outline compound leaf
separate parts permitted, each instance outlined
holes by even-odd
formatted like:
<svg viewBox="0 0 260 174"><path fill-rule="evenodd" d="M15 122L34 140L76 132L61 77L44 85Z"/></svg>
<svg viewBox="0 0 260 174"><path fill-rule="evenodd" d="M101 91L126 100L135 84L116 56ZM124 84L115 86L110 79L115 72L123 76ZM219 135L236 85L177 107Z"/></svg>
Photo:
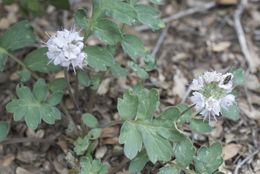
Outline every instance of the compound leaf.
<svg viewBox="0 0 260 174"><path fill-rule="evenodd" d="M8 103L6 107L7 111L14 114L14 120L17 121L24 119L28 127L32 129L36 129L41 121L41 119L47 123L52 124L61 117L60 111L55 107L46 102L42 100L46 98L48 91L46 91L46 86L45 82L41 79L36 82L36 83L33 90L35 92L31 92L31 91L28 87L22 86L21 87L17 86L16 91L18 98L19 99L13 99L12 101Z"/></svg>

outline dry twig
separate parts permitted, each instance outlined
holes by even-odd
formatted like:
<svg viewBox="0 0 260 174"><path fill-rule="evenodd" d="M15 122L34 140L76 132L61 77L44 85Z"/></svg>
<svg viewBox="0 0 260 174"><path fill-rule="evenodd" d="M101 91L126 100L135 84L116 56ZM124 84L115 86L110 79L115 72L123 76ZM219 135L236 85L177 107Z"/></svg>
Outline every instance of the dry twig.
<svg viewBox="0 0 260 174"><path fill-rule="evenodd" d="M163 31L162 31L158 40L155 47L154 48L152 52L152 56L154 56L155 57L161 47L161 45L162 45L167 34L168 30L169 27L167 25L166 29L165 27Z"/></svg>
<svg viewBox="0 0 260 174"><path fill-rule="evenodd" d="M44 139L38 138L29 137L25 138L12 138L4 140L1 143L0 141L0 145L14 144L21 143L51 143L55 141L60 135L60 133L56 133L58 134L53 135L50 137Z"/></svg>
<svg viewBox="0 0 260 174"><path fill-rule="evenodd" d="M244 160L240 161L239 162L236 167L234 173L234 174L238 174L239 173L239 169L247 162L253 158L259 151L260 150L255 150L252 154L248 155Z"/></svg>
<svg viewBox="0 0 260 174"><path fill-rule="evenodd" d="M241 2L234 14L234 19L235 25L234 25L238 38L241 48L246 60L247 61L251 72L255 72L256 70L256 68L254 62L251 57L252 57L251 53L248 46L243 28L241 24L241 17L248 2L247 0L241 0Z"/></svg>

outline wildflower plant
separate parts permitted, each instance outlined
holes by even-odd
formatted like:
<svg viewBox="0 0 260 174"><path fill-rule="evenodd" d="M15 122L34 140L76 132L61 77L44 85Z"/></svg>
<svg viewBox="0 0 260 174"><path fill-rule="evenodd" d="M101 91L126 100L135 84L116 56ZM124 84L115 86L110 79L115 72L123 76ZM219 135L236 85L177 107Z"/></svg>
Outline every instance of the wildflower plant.
<svg viewBox="0 0 260 174"><path fill-rule="evenodd" d="M91 13L89 17L84 9L78 9L74 14L75 27L71 30L65 29L50 34L50 38L46 41L44 46L37 48L38 39L34 35L33 29L28 21L20 21L12 26L0 36L0 71L4 71L8 59L15 61L18 65L17 74L20 78L16 88L16 94L6 106L6 110L13 115L14 121L24 121L28 127L34 130L43 122L53 125L56 121L64 118L67 111L63 104L63 96L67 90L74 104L75 113L81 116L81 122L80 127L82 131L74 139L73 146L74 156L80 158L80 162L74 168L72 172L77 173L86 173L103 174L108 173L108 167L99 160L93 159L93 154L97 146L102 133L102 128L95 116L79 104L79 98L75 91L79 89L78 85L87 88L94 93L103 77L110 72L116 77L121 76L127 76L130 70L140 77L140 82L149 77L149 71L155 68L155 59L144 46L140 38L125 31L123 27L141 24L149 26L153 31L164 27L159 12L149 5L143 4L136 0L93 0ZM188 126L191 132L202 133L208 133L212 129L207 120L214 121L223 117L235 120L239 119L239 114L233 89L243 83L243 69L235 69L226 73L221 73L214 71L205 73L192 81L190 88L192 92L190 99L191 104L181 103L167 108L158 114L158 108L160 104L158 89L146 89L141 83L125 91L122 97L118 99L117 108L122 124L119 137L119 143L123 145L125 156L130 159L129 172L134 173L140 172L148 162L161 164L158 173L162 174L187 172L203 174L222 173L217 171L223 160L221 156L221 143L215 142L207 146L195 147L188 133L181 129ZM0 141L4 140L10 128L8 122L0 121ZM27 7L28 14L38 11L34 9L42 9L42 5L37 5L41 1L34 1L35 8L28 6L27 1L21 1L21 6ZM15 57L15 51L28 47L35 48L23 57ZM65 0L59 1L52 0L53 5L66 10L69 2ZM126 65L116 59L117 55L121 50L128 56ZM43 79L46 75L62 71L63 68L64 77ZM89 45L88 41L91 36L99 39L99 44ZM67 129L76 129L72 117ZM150 0L149 3L161 4L163 0ZM74 90L71 84L71 79L78 81ZM91 68L94 73L89 74L85 67ZM69 73L69 69L73 69L74 73ZM113 126L113 122L107 125ZM15 38L14 42L11 38Z"/></svg>

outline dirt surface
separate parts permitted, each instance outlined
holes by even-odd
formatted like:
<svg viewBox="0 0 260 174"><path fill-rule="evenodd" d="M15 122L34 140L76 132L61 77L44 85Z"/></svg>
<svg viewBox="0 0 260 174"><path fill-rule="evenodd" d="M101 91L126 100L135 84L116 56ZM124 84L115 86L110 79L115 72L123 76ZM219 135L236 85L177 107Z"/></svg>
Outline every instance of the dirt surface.
<svg viewBox="0 0 260 174"><path fill-rule="evenodd" d="M239 89L240 94L237 100L240 109L241 119L236 122L225 119L221 119L216 122L212 122L213 130L210 134L194 134L184 128L191 136L196 146L211 144L216 139L223 144L223 156L225 161L221 167L221 171L225 173L246 174L260 174L260 154L259 150L260 144L260 0L252 0L243 5L233 0L223 0L214 5L213 1L203 0L168 0L165 4L158 7L162 14L162 19L181 13L185 15L174 20L167 22L167 27L163 30L154 32L139 26L135 28L126 28L127 32L135 33L143 39L146 47L153 52L157 60L157 68L150 73L150 78L144 83L148 87L155 87L159 89L161 102L160 110L180 102L189 101L189 91L188 87L193 78L208 70L216 70L224 73L233 67L241 67L245 70L246 82L244 86ZM66 118L52 126L43 124L34 132L28 129L24 123L12 121L12 116L5 111L5 106L15 94L15 87L19 80L15 72L18 66L10 60L5 71L0 74L0 120L8 120L12 126L6 142L0 145L0 174L67 174L74 165L78 165L78 158L73 155L73 141L80 133L80 117L75 113L68 93L64 98L64 105L73 119L78 125L78 130L73 132L66 130ZM80 89L81 100L80 105L83 111L90 112L97 116L102 126L113 120L120 120L116 108L117 98L121 96L124 90L137 83L137 78L133 73L125 78L115 78L107 73L98 90L97 94L85 89ZM97 147L93 156L100 159L109 166L111 173L127 174L128 162L124 156L122 146L118 143L119 125L103 129L102 138L97 142ZM38 37L41 41L46 41L48 37L45 32L51 33L61 28L68 28L73 26L73 11L80 7L90 8L90 2L78 0L72 3L71 11L57 11L54 7L49 6L45 15L40 17L29 16L29 20L33 26ZM12 24L23 18L16 5L5 6L0 2L0 31L2 32ZM242 26L249 56L245 56L237 33L238 27L236 19ZM152 165L148 163L143 173L156 173L161 164ZM208 4L213 6L207 10L200 8L194 14L188 15L187 9L193 9L197 7L204 7ZM23 58L31 49L24 49L16 53L19 58ZM120 54L116 57L122 64L126 63L126 55ZM44 77L47 79L63 75L59 73ZM89 44L99 43L95 38L90 38ZM42 140L35 142L35 138ZM227 6L226 1L232 4ZM241 18L237 15L242 12Z"/></svg>

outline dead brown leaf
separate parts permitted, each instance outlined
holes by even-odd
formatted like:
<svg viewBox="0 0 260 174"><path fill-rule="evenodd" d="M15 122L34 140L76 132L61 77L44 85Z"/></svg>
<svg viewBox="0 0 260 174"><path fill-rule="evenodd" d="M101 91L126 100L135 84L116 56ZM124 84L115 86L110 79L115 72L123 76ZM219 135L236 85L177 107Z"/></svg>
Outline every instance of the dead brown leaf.
<svg viewBox="0 0 260 174"><path fill-rule="evenodd" d="M233 143L229 144L228 144L223 147L222 154L224 160L228 160L234 157L234 156L238 154L242 146L240 144L236 144Z"/></svg>

